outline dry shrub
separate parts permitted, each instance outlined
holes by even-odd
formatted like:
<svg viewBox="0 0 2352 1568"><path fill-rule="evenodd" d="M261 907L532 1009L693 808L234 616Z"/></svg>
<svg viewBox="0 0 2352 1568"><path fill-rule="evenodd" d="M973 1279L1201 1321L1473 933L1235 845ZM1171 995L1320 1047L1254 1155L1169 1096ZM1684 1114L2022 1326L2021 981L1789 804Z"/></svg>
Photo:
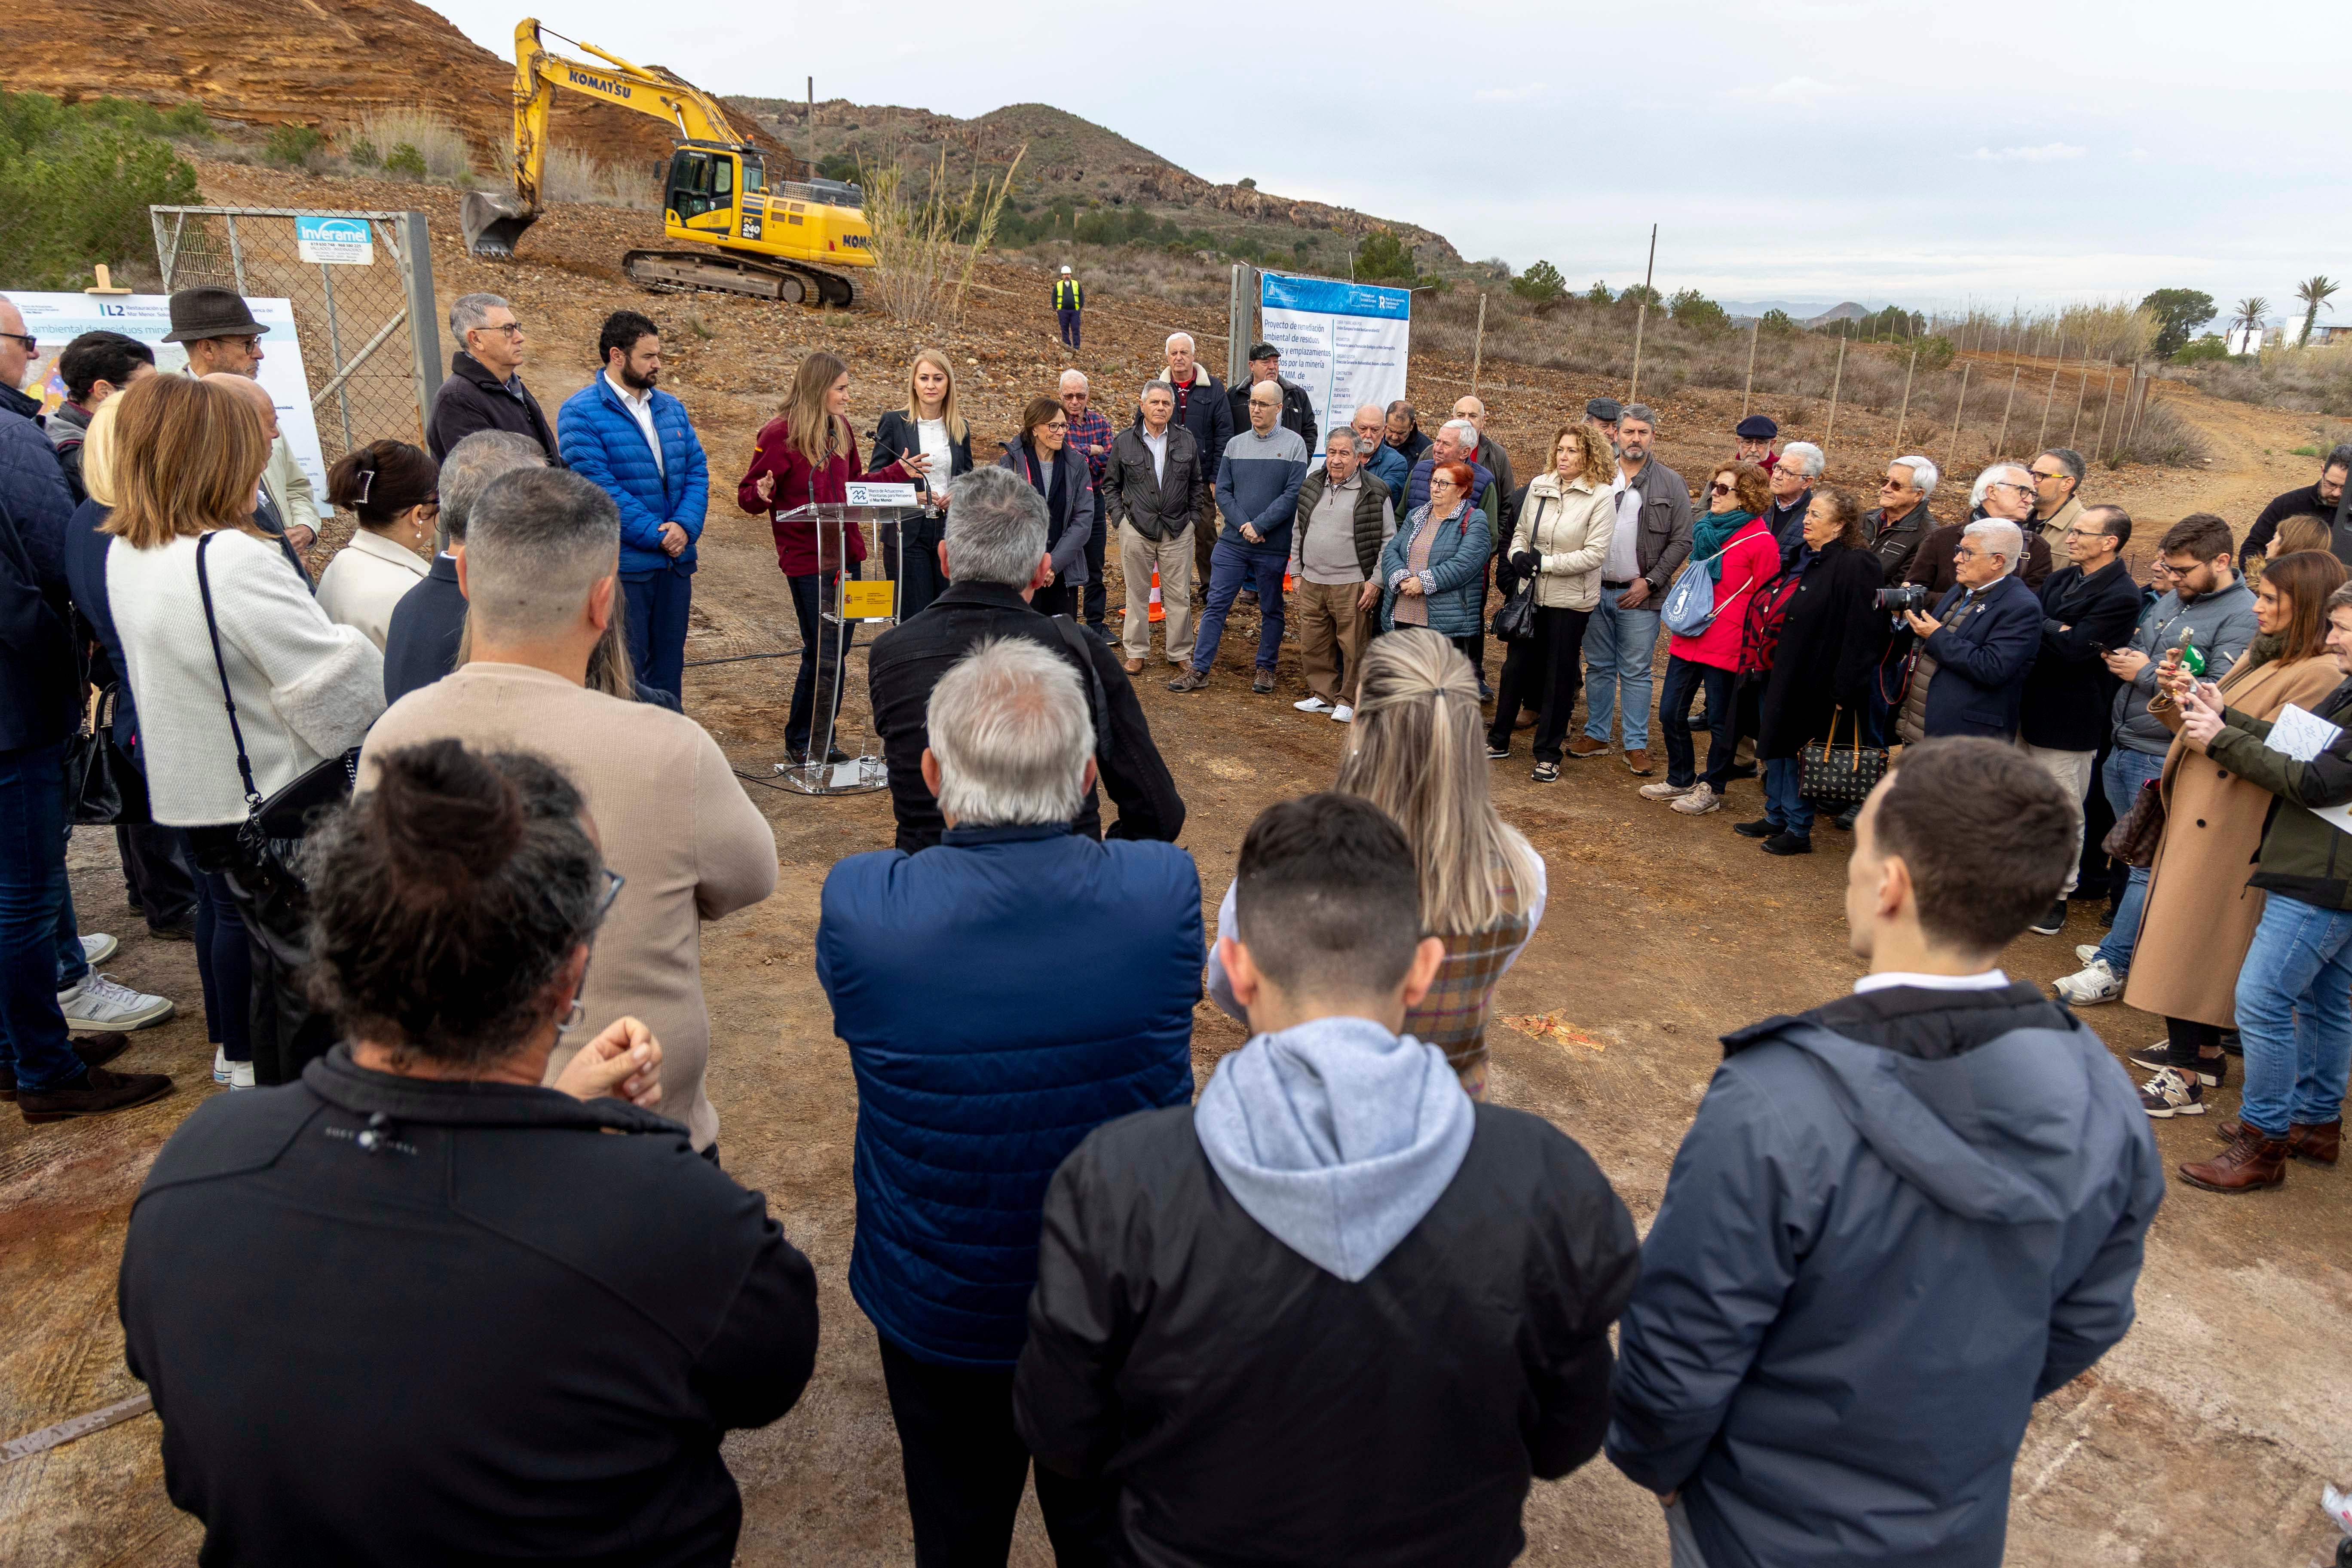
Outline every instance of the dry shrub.
<svg viewBox="0 0 2352 1568"><path fill-rule="evenodd" d="M545 151L541 184L541 201L550 204L575 204L657 211L662 205L659 186L637 165L617 166L604 163L577 149L551 145ZM513 142L510 134L501 138L499 150L500 173L507 175L513 166Z"/></svg>
<svg viewBox="0 0 2352 1568"><path fill-rule="evenodd" d="M404 145L414 147L422 157L428 179L457 182L472 173L472 157L463 132L447 118L420 107L378 110L363 115L343 132L339 142L347 149L363 142L387 158L394 149Z"/></svg>
<svg viewBox="0 0 2352 1568"><path fill-rule="evenodd" d="M2352 415L2352 344L2266 350L2256 356L2210 362L2178 374L2214 396L2301 411L2342 416Z"/></svg>
<svg viewBox="0 0 2352 1568"><path fill-rule="evenodd" d="M1025 143L1000 175L984 179L976 168L961 195L950 185L944 145L919 195L910 187L904 164L898 162L860 171L876 275L867 290L898 321L917 322L961 320L963 298L980 258L991 247L1015 174L1027 151Z"/></svg>

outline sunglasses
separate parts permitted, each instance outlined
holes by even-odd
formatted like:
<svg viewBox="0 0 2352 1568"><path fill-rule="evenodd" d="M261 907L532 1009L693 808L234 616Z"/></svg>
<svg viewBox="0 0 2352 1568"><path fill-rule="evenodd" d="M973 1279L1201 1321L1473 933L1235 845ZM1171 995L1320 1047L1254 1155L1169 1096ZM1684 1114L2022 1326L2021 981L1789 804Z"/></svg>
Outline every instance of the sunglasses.
<svg viewBox="0 0 2352 1568"><path fill-rule="evenodd" d="M37 353L39 345L37 337L25 334L5 332L0 332L0 338L9 339L20 342L28 354Z"/></svg>
<svg viewBox="0 0 2352 1568"><path fill-rule="evenodd" d="M1709 486L1711 493L1717 495L1728 495L1734 493L1735 486L1717 481Z"/></svg>

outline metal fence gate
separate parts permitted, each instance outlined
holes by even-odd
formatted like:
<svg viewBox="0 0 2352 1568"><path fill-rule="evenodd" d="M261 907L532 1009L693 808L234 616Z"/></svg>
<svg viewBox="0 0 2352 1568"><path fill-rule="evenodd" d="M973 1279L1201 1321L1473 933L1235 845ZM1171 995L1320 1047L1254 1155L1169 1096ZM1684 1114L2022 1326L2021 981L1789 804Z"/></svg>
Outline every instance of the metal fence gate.
<svg viewBox="0 0 2352 1568"><path fill-rule="evenodd" d="M205 285L226 286L249 298L287 298L292 304L324 462L329 465L351 448L390 437L421 444L444 371L425 216L420 212L320 212L311 210L157 205L150 208L164 291ZM367 262L304 260L297 219L341 220L338 232L356 242L362 231L373 243Z"/></svg>

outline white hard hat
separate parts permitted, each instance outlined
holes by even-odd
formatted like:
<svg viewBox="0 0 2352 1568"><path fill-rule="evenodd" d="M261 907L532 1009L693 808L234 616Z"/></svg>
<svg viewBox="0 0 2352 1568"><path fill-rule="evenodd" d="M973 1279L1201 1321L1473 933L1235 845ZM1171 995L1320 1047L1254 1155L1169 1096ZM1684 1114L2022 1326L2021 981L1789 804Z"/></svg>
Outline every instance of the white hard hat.
<svg viewBox="0 0 2352 1568"><path fill-rule="evenodd" d="M1060 274L1066 276L1071 274L1072 269L1068 265L1065 265L1060 268Z"/></svg>

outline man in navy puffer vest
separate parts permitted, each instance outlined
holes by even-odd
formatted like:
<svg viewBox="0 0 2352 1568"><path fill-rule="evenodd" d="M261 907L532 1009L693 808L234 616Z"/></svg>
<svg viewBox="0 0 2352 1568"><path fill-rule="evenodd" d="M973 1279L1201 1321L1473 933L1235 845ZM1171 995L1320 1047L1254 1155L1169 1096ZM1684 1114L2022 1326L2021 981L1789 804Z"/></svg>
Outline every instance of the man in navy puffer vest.
<svg viewBox="0 0 2352 1568"><path fill-rule="evenodd" d="M856 1075L859 1105L855 1159L856 1232L848 1283L875 1327L903 1459L918 1564L1003 1563L1031 1457L1013 1426L1012 1380L1024 1341L1047 1184L1066 1156L1098 1125L1133 1112L1189 1103L1193 1089L1190 1042L1203 957L1200 880L1191 856L1170 843L1092 837L1071 830L1095 776L1095 730L1077 669L1055 651L1025 638L986 641L941 677L929 700L922 770L947 823L941 842L912 854L894 849L849 857L834 867L824 889L815 964ZM1039 1469L1038 1503L1062 1564L1106 1562L1117 1489ZM1100 984L1072 981L1078 954Z"/></svg>

